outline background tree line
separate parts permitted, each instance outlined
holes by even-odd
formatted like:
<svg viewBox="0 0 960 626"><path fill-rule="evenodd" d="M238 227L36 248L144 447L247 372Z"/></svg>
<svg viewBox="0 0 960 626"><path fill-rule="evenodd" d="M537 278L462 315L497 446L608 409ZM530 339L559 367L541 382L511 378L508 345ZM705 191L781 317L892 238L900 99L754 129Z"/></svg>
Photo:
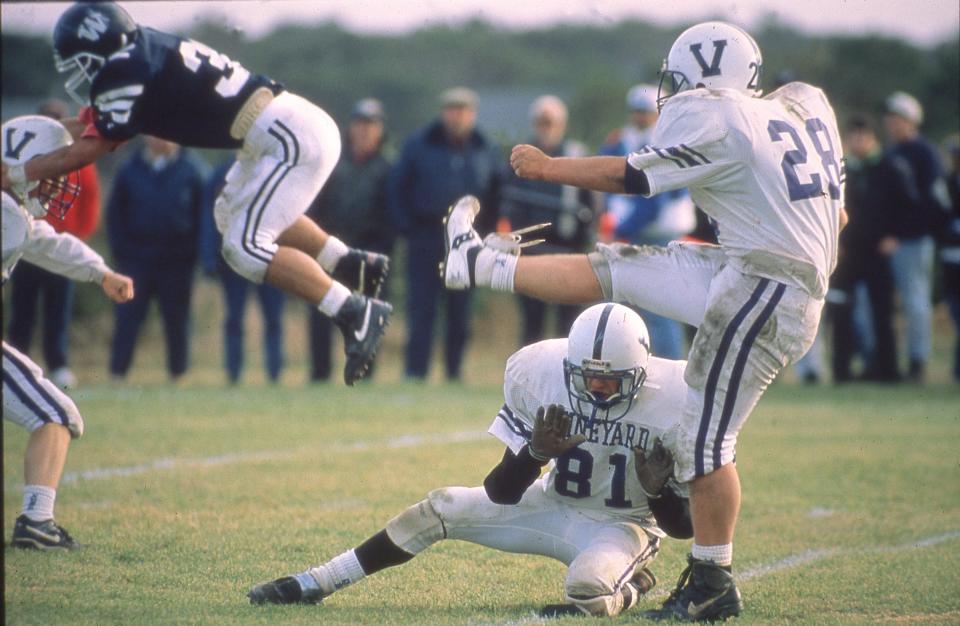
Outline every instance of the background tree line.
<svg viewBox="0 0 960 626"><path fill-rule="evenodd" d="M380 98L387 107L389 128L396 140L432 118L438 110L437 95L446 87L463 84L479 90L481 123L505 141L520 139L526 130L526 107L535 95L550 92L567 99L571 112L571 133L596 148L609 130L623 123L625 90L639 82L655 82L662 59L680 29L630 20L609 26L558 26L547 29L514 31L475 20L455 27L433 26L407 34L356 34L331 21L317 26L284 25L256 40L218 23L206 22L185 33L240 61L251 71L265 73L326 108L339 120L344 120L355 100L370 95ZM935 46L920 47L899 39L872 35L817 36L800 33L771 19L752 30L764 53L764 87L771 90L775 74L789 70L796 78L825 88L842 122L853 111L880 114L884 98L894 90L905 90L917 96L926 108L925 134L936 140L958 131L960 92L960 36ZM4 100L63 95L62 78L54 71L49 37L3 33L2 81Z"/></svg>

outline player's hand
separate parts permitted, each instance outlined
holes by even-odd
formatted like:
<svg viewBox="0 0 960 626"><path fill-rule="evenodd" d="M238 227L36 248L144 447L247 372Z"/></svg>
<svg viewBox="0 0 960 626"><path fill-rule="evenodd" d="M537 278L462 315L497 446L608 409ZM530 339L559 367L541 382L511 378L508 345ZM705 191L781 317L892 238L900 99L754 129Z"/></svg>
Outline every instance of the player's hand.
<svg viewBox="0 0 960 626"><path fill-rule="evenodd" d="M134 296L134 287L132 279L124 275L111 272L108 272L104 277L101 285L104 292L112 301L119 303L123 303L131 300Z"/></svg>
<svg viewBox="0 0 960 626"><path fill-rule="evenodd" d="M549 157L539 149L531 145L523 144L514 147L511 153L510 160L511 167L518 177L534 180L542 180L544 177L544 169L551 158Z"/></svg>
<svg viewBox="0 0 960 626"><path fill-rule="evenodd" d="M634 448L636 474L641 487L647 496L652 498L659 497L668 480L674 475L674 462L671 452L665 448L660 438L655 438L653 447L648 456L642 447L638 446Z"/></svg>
<svg viewBox="0 0 960 626"><path fill-rule="evenodd" d="M531 456L539 460L555 458L561 456L569 450L586 441L586 436L582 433L573 436L569 436L571 417L560 405L552 404L545 408L541 406L537 412L529 448Z"/></svg>

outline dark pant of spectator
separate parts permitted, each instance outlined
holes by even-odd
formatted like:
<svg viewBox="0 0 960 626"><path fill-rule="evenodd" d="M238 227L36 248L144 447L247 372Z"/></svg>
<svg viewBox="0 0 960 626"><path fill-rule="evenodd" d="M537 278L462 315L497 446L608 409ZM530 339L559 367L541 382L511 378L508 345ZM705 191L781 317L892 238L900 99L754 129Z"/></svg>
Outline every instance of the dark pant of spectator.
<svg viewBox="0 0 960 626"><path fill-rule="evenodd" d="M447 379L460 380L462 361L469 338L471 292L446 290L438 274L438 265L445 255L444 241L441 229L426 228L411 235L408 240L408 308L408 339L405 358L405 374L408 378L423 379L428 375L436 315L439 302L443 300L445 307L446 329L444 352Z"/></svg>
<svg viewBox="0 0 960 626"><path fill-rule="evenodd" d="M530 297L519 295L518 299L521 311L522 319L521 346L525 346L544 339L568 336L573 322L583 309L576 305L552 305ZM552 308L555 322L553 333L548 335L546 326L547 322L547 317Z"/></svg>
<svg viewBox="0 0 960 626"><path fill-rule="evenodd" d="M264 364L269 381L277 383L283 366L283 351L282 320L284 301L284 293L277 288L267 284L255 285L232 270L225 266L220 268L220 274L226 306L224 325L224 354L226 370L229 382L233 384L238 382L244 365L244 323L248 291L255 288L263 320Z"/></svg>
<svg viewBox="0 0 960 626"><path fill-rule="evenodd" d="M11 305L7 339L12 346L25 354L29 354L34 329L38 319L37 308L38 300L43 299L42 351L48 372L68 365L68 338L74 290L74 284L70 279L50 272L26 262L18 264L11 277Z"/></svg>
<svg viewBox="0 0 960 626"><path fill-rule="evenodd" d="M109 369L112 375L122 377L126 375L132 363L136 342L151 301L156 299L160 309L166 343L167 369L171 378L178 378L186 371L188 362L188 326L194 274L194 263L167 261L159 263L154 260L138 260L118 262L118 271L132 278L135 286L135 299L115 306L115 326L111 349Z"/></svg>
<svg viewBox="0 0 960 626"><path fill-rule="evenodd" d="M960 383L960 295L955 292L944 293L944 299L946 303L954 325L955 333L955 343L953 356L952 373L953 377L956 382Z"/></svg>
<svg viewBox="0 0 960 626"><path fill-rule="evenodd" d="M851 361L857 350L853 316L855 297L855 287L861 280L866 284L870 307L875 346L864 371L863 378L880 382L894 382L899 380L893 318L894 305L892 273L889 262L885 257L860 255L856 262L850 261L839 266L832 279L831 289L838 292L834 302L828 304L828 314L833 324L833 342L832 369L834 382L846 382L852 379Z"/></svg>

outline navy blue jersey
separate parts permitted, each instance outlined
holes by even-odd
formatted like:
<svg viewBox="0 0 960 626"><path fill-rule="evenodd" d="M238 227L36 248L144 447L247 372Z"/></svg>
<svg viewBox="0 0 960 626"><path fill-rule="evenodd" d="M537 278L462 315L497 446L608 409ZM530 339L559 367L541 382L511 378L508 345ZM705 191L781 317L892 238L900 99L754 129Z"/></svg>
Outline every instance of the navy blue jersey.
<svg viewBox="0 0 960 626"><path fill-rule="evenodd" d="M259 87L267 87L277 93L283 88L265 76L252 74L241 65L200 43L141 26L135 41L111 56L92 82L90 99L95 112L95 126L104 138L120 141L129 139L138 134L149 134L187 146L206 148L239 148L243 143L231 137L229 130L236 115L249 96Z"/></svg>

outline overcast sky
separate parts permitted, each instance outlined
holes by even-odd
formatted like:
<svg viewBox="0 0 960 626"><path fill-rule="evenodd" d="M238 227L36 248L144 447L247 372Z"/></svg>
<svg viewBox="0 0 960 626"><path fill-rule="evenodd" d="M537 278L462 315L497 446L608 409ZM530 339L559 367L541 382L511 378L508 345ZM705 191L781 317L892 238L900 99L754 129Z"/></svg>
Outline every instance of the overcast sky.
<svg viewBox="0 0 960 626"><path fill-rule="evenodd" d="M540 27L561 22L603 24L633 18L680 27L708 17L719 16L746 27L752 26L764 16L773 14L781 21L810 33L861 33L876 32L903 37L920 44L936 43L956 35L960 21L960 2L956 0L312 0L285 0L126 2L121 3L138 22L162 29L177 30L186 28L193 22L212 17L242 29L252 37L262 35L278 23L291 22L306 24L335 19L352 30L366 32L403 32L434 24L456 24L476 16L512 28ZM70 3L12 3L4 0L1 13L2 30L50 33L57 18Z"/></svg>

